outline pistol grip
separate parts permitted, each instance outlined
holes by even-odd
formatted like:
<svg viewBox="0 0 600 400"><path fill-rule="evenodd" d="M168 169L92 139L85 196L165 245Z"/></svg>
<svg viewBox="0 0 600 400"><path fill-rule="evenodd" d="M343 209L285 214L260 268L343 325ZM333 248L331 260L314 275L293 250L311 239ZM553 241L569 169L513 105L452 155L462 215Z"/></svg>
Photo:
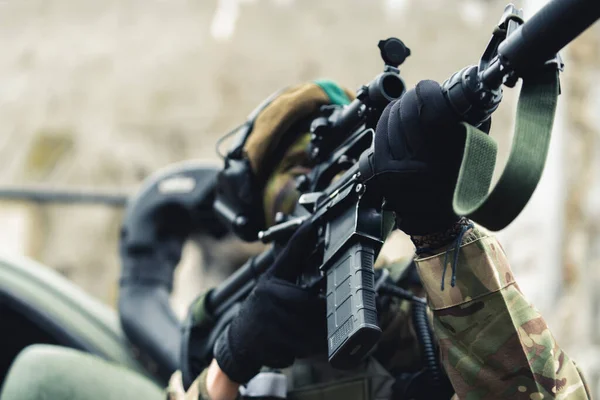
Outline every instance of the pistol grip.
<svg viewBox="0 0 600 400"><path fill-rule="evenodd" d="M327 310L328 348L329 362L334 368L343 369L349 369L358 365L377 343L381 335L381 330L378 325L375 297L374 280L374 260L376 252L370 242L363 243L359 240L344 251L340 252L327 271Z"/></svg>

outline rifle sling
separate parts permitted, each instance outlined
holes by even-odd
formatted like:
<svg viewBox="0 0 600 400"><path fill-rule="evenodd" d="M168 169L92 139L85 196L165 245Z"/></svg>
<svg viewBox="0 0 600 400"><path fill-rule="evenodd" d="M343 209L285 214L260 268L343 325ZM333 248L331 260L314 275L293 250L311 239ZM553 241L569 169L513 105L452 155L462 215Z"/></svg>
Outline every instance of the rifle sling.
<svg viewBox="0 0 600 400"><path fill-rule="evenodd" d="M473 126L463 123L466 133L464 152L457 183L454 193L453 205L455 213L466 216L483 226L494 231L501 230L513 221L527 204L541 177L548 151L559 91L558 69L554 68L545 68L535 73L524 77L517 108L516 126L511 149L507 163L495 187L489 191L496 161L497 145L492 138Z"/></svg>

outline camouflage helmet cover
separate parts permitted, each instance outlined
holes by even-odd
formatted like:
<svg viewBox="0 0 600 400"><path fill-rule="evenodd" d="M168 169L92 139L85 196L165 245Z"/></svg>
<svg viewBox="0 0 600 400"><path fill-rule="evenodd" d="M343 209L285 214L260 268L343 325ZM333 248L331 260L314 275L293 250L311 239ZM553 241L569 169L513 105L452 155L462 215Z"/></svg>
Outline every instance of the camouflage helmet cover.
<svg viewBox="0 0 600 400"><path fill-rule="evenodd" d="M292 211L299 195L295 185L295 180L298 176L309 172L311 168L307 150L310 142L310 123L317 115L321 106L329 104L346 105L355 97L350 91L327 79L292 86L284 90L275 98L256 116L251 133L244 145L244 153L249 162L257 182L263 189L263 207L266 227L273 225L276 212L288 213Z"/></svg>

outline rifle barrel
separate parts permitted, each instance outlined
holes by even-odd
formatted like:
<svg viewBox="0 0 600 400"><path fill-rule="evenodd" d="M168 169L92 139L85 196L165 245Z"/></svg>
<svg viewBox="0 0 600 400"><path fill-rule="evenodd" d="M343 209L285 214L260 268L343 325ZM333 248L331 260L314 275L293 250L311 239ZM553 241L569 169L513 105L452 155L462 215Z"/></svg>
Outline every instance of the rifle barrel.
<svg viewBox="0 0 600 400"><path fill-rule="evenodd" d="M499 45L498 52L504 64L511 69L517 70L541 64L551 59L564 47L600 18L600 2L596 0L552 0L520 27L503 42Z"/></svg>

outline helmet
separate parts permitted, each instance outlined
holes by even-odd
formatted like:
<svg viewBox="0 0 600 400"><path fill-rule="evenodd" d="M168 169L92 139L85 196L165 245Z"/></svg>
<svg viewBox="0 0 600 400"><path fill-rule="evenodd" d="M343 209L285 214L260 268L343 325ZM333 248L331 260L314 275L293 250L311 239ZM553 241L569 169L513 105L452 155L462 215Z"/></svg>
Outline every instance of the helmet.
<svg viewBox="0 0 600 400"><path fill-rule="evenodd" d="M310 169L310 159L307 152L307 148L310 141L310 126L312 121L321 115L322 106L331 105L347 105L354 97L352 93L329 80L321 80L288 87L274 93L259 105L249 116L246 122L236 130L237 134L233 146L226 155L224 169L218 174L214 208L216 214L241 238L248 241L256 240L259 231L272 224L276 211L290 211L297 199L298 194L295 188L294 178Z"/></svg>

